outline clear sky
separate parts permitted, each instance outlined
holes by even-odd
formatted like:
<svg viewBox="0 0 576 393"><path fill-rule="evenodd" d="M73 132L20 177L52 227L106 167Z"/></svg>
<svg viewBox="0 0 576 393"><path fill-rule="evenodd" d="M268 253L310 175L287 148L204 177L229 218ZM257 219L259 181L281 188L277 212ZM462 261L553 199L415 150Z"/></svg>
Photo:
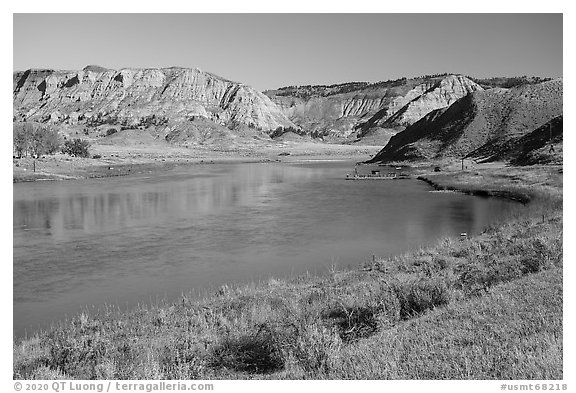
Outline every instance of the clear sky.
<svg viewBox="0 0 576 393"><path fill-rule="evenodd" d="M90 63L116 69L127 67L196 67L263 90L289 85L340 83L350 81L376 81L436 73L453 72L479 77L529 75L552 77L562 77L562 14L13 14L14 71L33 68L80 69Z"/></svg>

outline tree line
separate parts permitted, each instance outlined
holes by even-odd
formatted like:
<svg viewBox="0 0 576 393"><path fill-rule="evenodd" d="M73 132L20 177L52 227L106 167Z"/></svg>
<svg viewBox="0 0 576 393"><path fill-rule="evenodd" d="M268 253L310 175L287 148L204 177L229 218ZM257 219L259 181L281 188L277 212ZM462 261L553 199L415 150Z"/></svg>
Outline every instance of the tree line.
<svg viewBox="0 0 576 393"><path fill-rule="evenodd" d="M44 155L50 155L60 151L71 156L82 157L89 157L89 142L78 138L70 140L62 140L56 128L50 126L36 123L25 122L23 123L13 123L13 148L14 156L19 158L26 157L31 157L38 158Z"/></svg>

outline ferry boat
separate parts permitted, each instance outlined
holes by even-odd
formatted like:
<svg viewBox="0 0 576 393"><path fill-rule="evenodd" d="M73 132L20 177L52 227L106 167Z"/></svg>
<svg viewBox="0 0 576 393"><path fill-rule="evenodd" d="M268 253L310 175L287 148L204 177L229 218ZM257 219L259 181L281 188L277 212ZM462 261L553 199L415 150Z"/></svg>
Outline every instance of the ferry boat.
<svg viewBox="0 0 576 393"><path fill-rule="evenodd" d="M370 174L358 174L356 170L354 174L346 174L346 180L389 180L410 179L411 177L409 174L401 172L391 172L383 173L379 170L372 170Z"/></svg>

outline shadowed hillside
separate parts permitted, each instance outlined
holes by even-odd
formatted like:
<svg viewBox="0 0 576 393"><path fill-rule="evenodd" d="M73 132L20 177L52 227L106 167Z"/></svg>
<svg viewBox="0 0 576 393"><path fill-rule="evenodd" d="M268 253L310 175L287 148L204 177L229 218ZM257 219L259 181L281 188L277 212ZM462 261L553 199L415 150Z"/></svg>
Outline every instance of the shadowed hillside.
<svg viewBox="0 0 576 393"><path fill-rule="evenodd" d="M515 157L511 162L515 165L552 164L562 164L563 158L563 116L559 116L518 140L511 148L515 150Z"/></svg>
<svg viewBox="0 0 576 393"><path fill-rule="evenodd" d="M510 89L499 88L475 92L459 100L447 108L437 110L430 113L392 138L389 143L370 161L375 162L469 157L482 161L510 160L521 154L526 155L530 153L524 149L543 147L535 143L528 143L531 139L521 139L553 119L562 115L562 80L554 80L536 84L527 85Z"/></svg>

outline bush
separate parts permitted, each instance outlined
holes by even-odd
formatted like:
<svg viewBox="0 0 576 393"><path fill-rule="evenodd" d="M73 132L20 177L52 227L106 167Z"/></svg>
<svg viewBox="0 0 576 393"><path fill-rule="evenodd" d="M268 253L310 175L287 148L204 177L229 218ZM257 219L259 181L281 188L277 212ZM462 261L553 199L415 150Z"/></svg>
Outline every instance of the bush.
<svg viewBox="0 0 576 393"><path fill-rule="evenodd" d="M284 368L284 362L277 337L277 334L265 324L262 324L256 333L245 334L238 337L226 337L213 352L213 358L211 364L214 367L222 367L242 372L257 373L270 373Z"/></svg>
<svg viewBox="0 0 576 393"><path fill-rule="evenodd" d="M89 142L78 138L74 139L65 141L64 146L62 152L71 156L82 157L86 158L90 157L89 150L90 145Z"/></svg>
<svg viewBox="0 0 576 393"><path fill-rule="evenodd" d="M118 130L114 128L109 128L106 132L106 136L109 136L114 134L118 132Z"/></svg>
<svg viewBox="0 0 576 393"><path fill-rule="evenodd" d="M415 317L428 310L434 309L435 307L445 305L450 302L450 291L447 284L441 278L433 279L427 279L422 278L414 280L394 286L400 303L400 315L402 319L407 319Z"/></svg>
<svg viewBox="0 0 576 393"><path fill-rule="evenodd" d="M337 334L334 330L319 323L313 322L314 323L302 325L296 334L289 335L284 341L285 345L284 349L286 358L290 358L306 373L317 379L327 374L333 366L332 364L336 354L340 352L342 344Z"/></svg>

